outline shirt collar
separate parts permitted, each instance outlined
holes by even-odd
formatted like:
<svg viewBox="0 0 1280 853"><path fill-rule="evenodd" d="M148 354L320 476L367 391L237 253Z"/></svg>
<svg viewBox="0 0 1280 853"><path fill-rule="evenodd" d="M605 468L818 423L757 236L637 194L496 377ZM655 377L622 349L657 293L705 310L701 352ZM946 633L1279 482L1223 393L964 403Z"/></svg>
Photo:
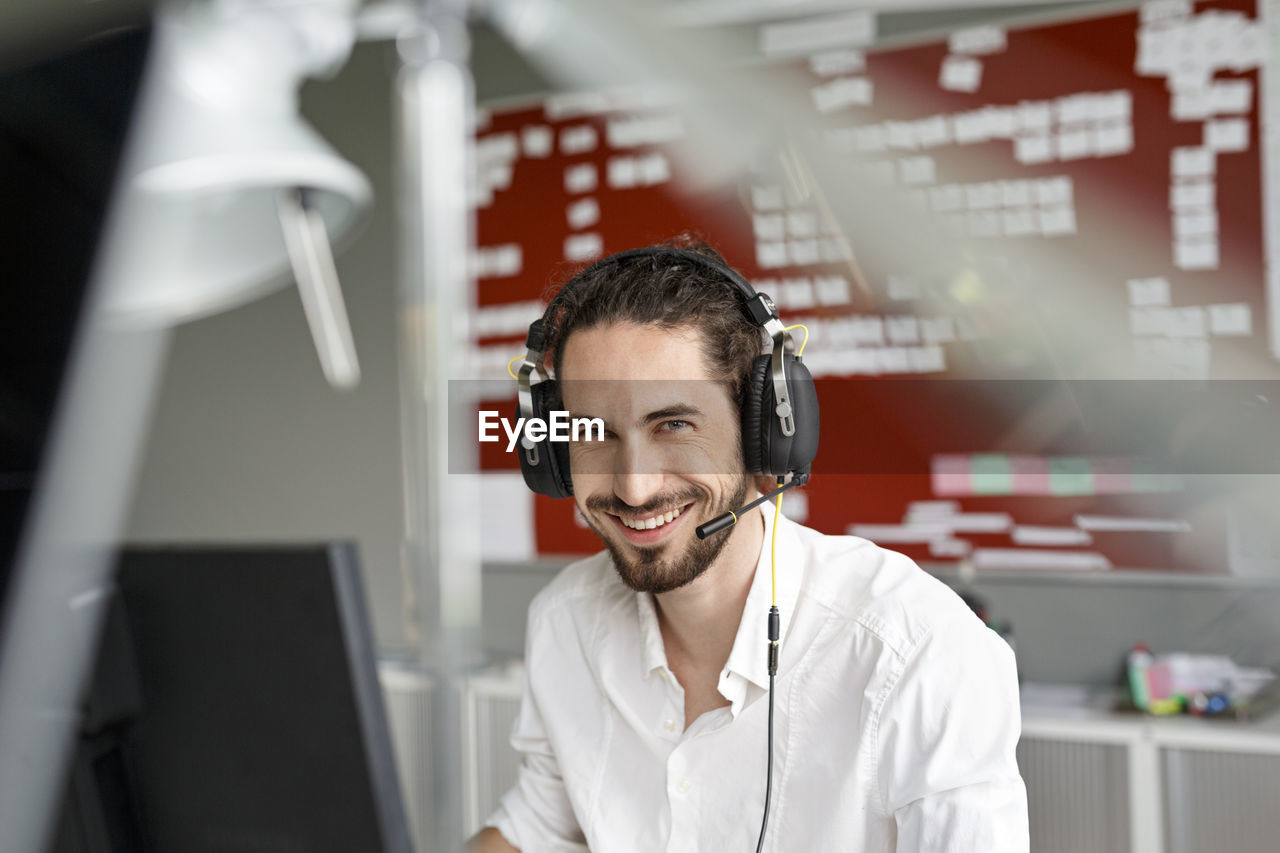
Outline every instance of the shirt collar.
<svg viewBox="0 0 1280 853"><path fill-rule="evenodd" d="M719 682L719 690L732 704L732 712L735 718L747 696L748 683L766 691L768 687L767 647L767 619L773 596L771 574L771 547L773 530L774 506L767 502L758 509L764 520L764 533L761 551L735 639ZM797 559L799 552L793 523L783 516L778 529L777 546L778 562L777 597L780 614L780 636L784 643L801 584L803 566ZM648 593L635 593L639 621L643 670L647 677L668 665L653 596Z"/></svg>

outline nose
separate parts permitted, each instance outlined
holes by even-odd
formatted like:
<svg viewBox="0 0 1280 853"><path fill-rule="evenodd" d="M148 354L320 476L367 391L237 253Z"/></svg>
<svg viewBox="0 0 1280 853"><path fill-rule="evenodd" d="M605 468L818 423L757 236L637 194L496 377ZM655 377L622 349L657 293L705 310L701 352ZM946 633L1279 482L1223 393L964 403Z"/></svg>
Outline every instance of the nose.
<svg viewBox="0 0 1280 853"><path fill-rule="evenodd" d="M616 455L613 476L613 489L615 496L628 505L635 507L641 506L661 492L664 484L664 477L660 455L649 451L642 442L632 442L620 448Z"/></svg>

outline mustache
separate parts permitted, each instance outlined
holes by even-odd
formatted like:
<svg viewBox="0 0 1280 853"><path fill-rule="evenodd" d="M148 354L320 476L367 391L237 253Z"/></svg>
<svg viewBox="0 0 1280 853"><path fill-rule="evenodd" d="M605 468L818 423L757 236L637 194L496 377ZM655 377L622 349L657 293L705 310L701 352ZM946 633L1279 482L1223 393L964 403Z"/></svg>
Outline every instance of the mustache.
<svg viewBox="0 0 1280 853"><path fill-rule="evenodd" d="M659 510L673 509L695 501L701 497L701 492L691 489L657 495L639 506L633 506L622 501L613 495L593 495L585 501L588 509L615 515L631 515L655 513Z"/></svg>

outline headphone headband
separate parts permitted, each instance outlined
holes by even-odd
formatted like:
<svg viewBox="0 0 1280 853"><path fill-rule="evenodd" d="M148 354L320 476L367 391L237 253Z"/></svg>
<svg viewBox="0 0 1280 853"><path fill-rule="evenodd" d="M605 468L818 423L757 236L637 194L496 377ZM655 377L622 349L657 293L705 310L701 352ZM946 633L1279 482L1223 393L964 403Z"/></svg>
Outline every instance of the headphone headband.
<svg viewBox="0 0 1280 853"><path fill-rule="evenodd" d="M762 433L761 445L776 448L757 453L753 442L748 458L761 457L757 467L767 473L806 472L817 446L817 405L810 376L798 359L793 338L780 319L775 304L767 294L757 292L738 272L706 255L677 247L653 246L624 251L599 259L570 278L548 305L542 316L531 324L526 341L527 350L517 375L519 416L538 417L554 399L557 381L550 378L543 363L549 341L548 329L564 293L570 292L579 281L609 266L641 258L673 257L715 274L734 287L743 298L743 309L748 319L767 333L772 341L772 354L760 356L748 379L752 407L759 408L763 426L753 427L753 433ZM535 492L560 497L572 495L567 452L559 453L550 446L542 449L523 438L520 459L526 481ZM798 381L803 385L800 399L794 397L792 383ZM797 435L797 420L804 422L801 434ZM796 465L786 461L794 455L800 461ZM536 372L541 380L535 385L531 379Z"/></svg>

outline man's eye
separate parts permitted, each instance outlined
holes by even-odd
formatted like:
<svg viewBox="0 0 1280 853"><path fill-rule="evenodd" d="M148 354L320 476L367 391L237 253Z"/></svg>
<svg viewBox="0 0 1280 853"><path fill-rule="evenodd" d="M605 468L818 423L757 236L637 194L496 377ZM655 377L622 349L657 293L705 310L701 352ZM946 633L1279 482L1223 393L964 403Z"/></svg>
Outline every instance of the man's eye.
<svg viewBox="0 0 1280 853"><path fill-rule="evenodd" d="M671 432L683 430L691 426L690 422L676 419L663 422L663 426L664 430Z"/></svg>

